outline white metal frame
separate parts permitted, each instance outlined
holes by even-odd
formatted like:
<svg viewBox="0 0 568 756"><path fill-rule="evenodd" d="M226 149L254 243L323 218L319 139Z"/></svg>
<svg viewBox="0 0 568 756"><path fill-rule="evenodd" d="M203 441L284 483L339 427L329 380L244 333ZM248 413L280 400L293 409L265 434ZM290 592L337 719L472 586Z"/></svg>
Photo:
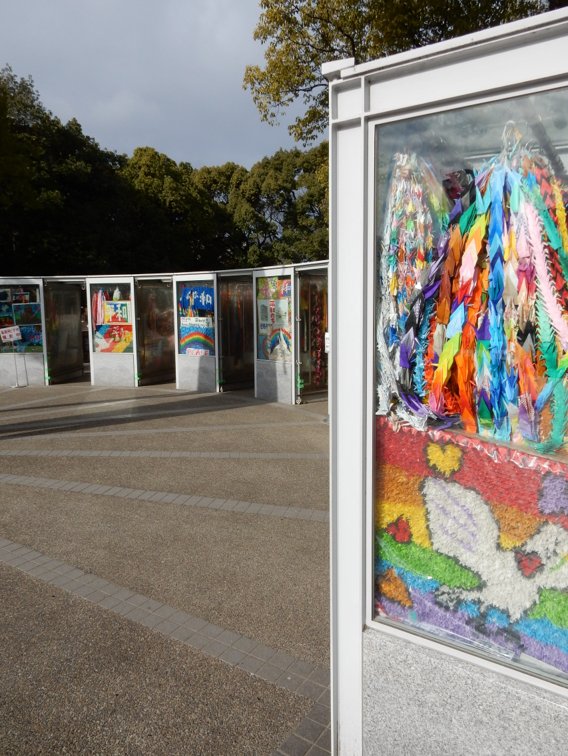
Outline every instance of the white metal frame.
<svg viewBox="0 0 568 756"><path fill-rule="evenodd" d="M62 276L44 276L42 279L43 284L42 291L42 300L44 299L43 294L43 288L46 284L53 283L75 284L79 284L85 292L85 297L87 313L87 320L88 336L90 333L91 327L90 310L87 293L86 276L74 275ZM50 368L47 350L47 336L45 339L45 375L46 385L50 385ZM91 353L89 353L89 366L91 362Z"/></svg>
<svg viewBox="0 0 568 756"><path fill-rule="evenodd" d="M124 358L132 356L132 386L137 387L138 359L136 345L137 341L136 314L134 284L134 276L118 275L111 275L107 276L89 276L85 277L89 331L90 371L91 385L96 385L95 381L96 367L96 354L93 349L94 345L94 338L92 325L91 296L91 286L128 284L130 287L130 296L132 324L132 345L133 349L132 353L113 355L117 358Z"/></svg>
<svg viewBox="0 0 568 756"><path fill-rule="evenodd" d="M140 281L158 281L162 283L170 283L173 289L175 288L174 283L174 278L173 274L167 274L141 274L133 276L135 288L134 289L133 299L135 303L136 317L137 319L137 303L136 284ZM137 332L134 347L136 354L136 376L135 374L136 385L139 386L140 384L141 377L139 373L139 366L138 351L139 347L138 340L138 334ZM174 315L174 320L177 324L177 319L176 296L174 291L172 295L173 299L172 304ZM177 377L177 365L174 365L175 372ZM176 344L176 355L177 353L177 342ZM174 326L174 332L175 330L176 326Z"/></svg>
<svg viewBox="0 0 568 756"><path fill-rule="evenodd" d="M243 268L241 269L236 269L220 271L216 271L215 296L217 302L218 292L218 283L220 279L227 279L250 276L251 284L253 288L253 349L256 349L256 322L254 319L256 309L254 295L255 284L253 276L253 269L249 268ZM217 362L216 364L217 388L218 393L223 390L221 382L221 362L220 343L216 344L216 350ZM253 360L254 363L253 384L256 376L256 351L254 351ZM217 317L215 320L217 329ZM216 339L218 333L216 329Z"/></svg>
<svg viewBox="0 0 568 756"><path fill-rule="evenodd" d="M329 265L327 261L316 262L300 263L294 265L294 277L295 297L293 305L294 306L293 329L294 346L293 350L294 354L294 403L301 403L301 393L298 389L298 381L300 377L301 368L300 351L299 326L300 298L299 278L301 273L313 271L325 271L328 275L328 302L329 300Z"/></svg>
<svg viewBox="0 0 568 756"><path fill-rule="evenodd" d="M366 626L445 653L503 674L562 694L563 689L543 679L373 619L373 556L374 400L374 268L375 240L374 132L377 124L415 116L568 85L568 69L565 52L568 35L568 13L565 9L355 67L352 60L326 64L323 69L330 81L330 323L332 342L329 376L331 430L331 577L332 738L334 753L351 754L362 753L363 630ZM361 292L361 306L343 314L342 303L352 291Z"/></svg>
<svg viewBox="0 0 568 756"><path fill-rule="evenodd" d="M297 337L295 317L296 287L294 268L293 264L288 266L279 266L255 269L253 271L253 295L254 317L254 352L255 374L255 397L257 393L258 380L257 376L259 359L258 356L258 330L257 307L257 278L279 276L289 276L291 280L291 294L293 310L292 323L292 356L290 364L292 374L290 398L290 403L294 404L296 395L296 373L297 367L295 363L295 341Z"/></svg>
<svg viewBox="0 0 568 756"><path fill-rule="evenodd" d="M193 272L185 274L176 274L172 276L173 299L175 327L176 355L176 389L180 388L179 318L178 315L178 283L189 282L196 284L200 282L212 282L214 290L214 311L215 353L214 357L215 363L215 391L219 392L219 360L218 337L218 303L217 274L214 272L209 272L197 273Z"/></svg>
<svg viewBox="0 0 568 756"><path fill-rule="evenodd" d="M39 289L39 297L41 312L42 338L42 345L43 369L44 385L48 385L47 349L46 340L46 325L43 278L30 277L16 277L11 277L3 278L0 285L11 286L38 285ZM26 353L21 353L13 352L14 365L17 387L21 387L18 381L16 359L22 356L27 375L26 359ZM11 353L2 353L3 356ZM41 354L38 351L34 354Z"/></svg>

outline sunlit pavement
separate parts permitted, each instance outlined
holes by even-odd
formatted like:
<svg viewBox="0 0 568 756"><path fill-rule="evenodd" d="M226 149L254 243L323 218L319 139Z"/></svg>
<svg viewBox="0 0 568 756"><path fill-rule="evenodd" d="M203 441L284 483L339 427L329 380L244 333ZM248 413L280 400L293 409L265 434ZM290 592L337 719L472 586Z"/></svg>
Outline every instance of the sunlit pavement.
<svg viewBox="0 0 568 756"><path fill-rule="evenodd" d="M201 395L180 392L170 385L130 389L102 389L78 382L46 388L0 389L0 581L3 611L0 626L0 739L3 753L100 753L317 754L329 752L328 424L326 402L318 399L298 407L262 403L247 392Z"/></svg>

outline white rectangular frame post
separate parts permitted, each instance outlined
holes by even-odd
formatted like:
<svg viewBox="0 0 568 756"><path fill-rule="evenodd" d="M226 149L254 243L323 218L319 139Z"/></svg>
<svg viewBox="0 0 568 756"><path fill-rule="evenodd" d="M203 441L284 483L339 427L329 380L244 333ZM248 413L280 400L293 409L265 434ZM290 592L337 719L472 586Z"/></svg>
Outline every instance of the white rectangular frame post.
<svg viewBox="0 0 568 756"><path fill-rule="evenodd" d="M116 387L137 387L137 380L138 366L136 345L137 341L135 294L134 289L134 276L126 276L110 275L108 276L90 276L85 277L89 332L90 366L90 377L91 385L116 385L114 384L96 384L96 372L104 369L99 364L97 367L97 353L93 351L94 343L91 292L91 286L128 284L130 288L130 297L132 328L132 353L123 354L105 355L105 358L118 359L122 362L127 362L127 358L132 358L132 382L128 384L117 382Z"/></svg>
<svg viewBox="0 0 568 756"><path fill-rule="evenodd" d="M20 384L18 376L18 362L22 362L26 379L26 385L48 385L47 351L46 336L46 323L44 293L44 283L42 278L34 277L15 276L0 279L0 286L24 286L29 285L38 286L41 319L42 337L42 353L41 351L42 366L39 365L39 352L21 352L3 353L1 358L3 362L8 362L5 357L10 354L13 361L14 375L16 383L16 387L24 387L24 384ZM29 381L30 372L38 377L41 369L41 384L32 378L32 382ZM26 356L31 357L31 371L28 370L28 363Z"/></svg>
<svg viewBox="0 0 568 756"><path fill-rule="evenodd" d="M354 116L343 123L332 123L330 137L330 214L329 317L331 337L329 381L331 440L330 502L331 512L330 535L331 573L332 744L334 753L354 755L362 753L363 630L365 619L365 593L364 580L365 544L362 534L365 529L367 376L365 354L366 339L367 279L365 220L366 174L366 135L361 114L363 110L363 88L352 87L347 95L354 104ZM330 91L332 115L338 112L340 93L332 81Z"/></svg>
<svg viewBox="0 0 568 756"><path fill-rule="evenodd" d="M183 357L188 357L179 353L179 329L178 284L183 282L194 283L206 282L212 284L214 292L214 317L215 351L214 357L194 357L198 360L213 361L214 379L209 387L209 391L203 393L219 392L218 325L218 299L217 276L216 272L192 272L190 273L179 273L172 276L173 301L175 328L175 373L176 389L183 390Z"/></svg>
<svg viewBox="0 0 568 756"><path fill-rule="evenodd" d="M254 318L254 361L255 365L254 378L254 384L255 398L264 398L259 396L259 363L267 360L259 360L258 355L257 281L260 277L289 276L291 280L292 318L292 337L293 341L296 337L295 326L295 281L294 266L279 266L277 267L258 268L253 270L253 296ZM285 403L293 404L295 400L295 383L296 377L295 354L295 345L293 342L292 346L292 357L290 363L291 371L290 390L285 393ZM277 382L277 374L275 380L275 385ZM280 401L280 399L274 399L274 401Z"/></svg>

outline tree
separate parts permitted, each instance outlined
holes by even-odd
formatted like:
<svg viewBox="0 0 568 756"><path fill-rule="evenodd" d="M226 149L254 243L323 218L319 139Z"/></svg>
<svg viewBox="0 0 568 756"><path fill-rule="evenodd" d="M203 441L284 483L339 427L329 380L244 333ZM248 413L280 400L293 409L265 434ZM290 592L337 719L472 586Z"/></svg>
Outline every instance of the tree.
<svg viewBox="0 0 568 756"><path fill-rule="evenodd" d="M266 46L264 67L253 65L246 68L243 85L250 90L263 121L275 123L279 115L299 99L305 110L288 129L294 138L307 144L317 138L323 131L327 122L327 83L321 75L321 64L328 61L352 57L358 63L497 25L566 4L540 0L447 0L351 0L260 0L261 14L253 37Z"/></svg>
<svg viewBox="0 0 568 756"><path fill-rule="evenodd" d="M31 79L18 79L8 65L0 70L0 249L3 253L4 265L9 265L8 260L13 260L16 256L16 245L22 216L36 205L37 193L34 186L35 164L39 151L32 132L34 125L45 116Z"/></svg>
<svg viewBox="0 0 568 756"><path fill-rule="evenodd" d="M192 172L192 182L201 199L202 217L202 242L208 251L208 256L218 261L211 267L224 268L237 268L247 264L247 237L244 229L236 223L232 211L234 203L233 192L247 172L245 168L232 162L219 166L205 166Z"/></svg>
<svg viewBox="0 0 568 756"><path fill-rule="evenodd" d="M246 255L240 264L248 266L297 262L327 257L327 154L325 144L306 152L298 150L280 150L256 163L249 171L241 168L233 172L230 183L227 208L231 215L234 225L244 236Z"/></svg>
<svg viewBox="0 0 568 756"><path fill-rule="evenodd" d="M298 154L298 170L296 175L295 214L293 225L285 229L284 238L287 249L285 256L287 262L299 262L326 259L328 255L328 146L326 141L309 150Z"/></svg>
<svg viewBox="0 0 568 756"><path fill-rule="evenodd" d="M218 268L218 258L224 253L213 244L211 225L215 212L213 200L195 178L196 172L188 162L177 164L174 160L150 147L136 148L121 173L138 195L137 216L137 227L145 229L144 238L139 241L137 265L142 255L147 269L153 255L155 265L158 261L162 269L180 270Z"/></svg>
<svg viewBox="0 0 568 756"><path fill-rule="evenodd" d="M0 72L0 254L3 275L37 275L140 273L188 270L209 270L319 259L327 255L327 175L326 148L323 144L309 151L281 150L248 169L233 163L196 170L188 163L179 163L150 147L137 147L131 157L103 149L84 132L75 118L64 124L43 107L30 79L18 79L8 66Z"/></svg>

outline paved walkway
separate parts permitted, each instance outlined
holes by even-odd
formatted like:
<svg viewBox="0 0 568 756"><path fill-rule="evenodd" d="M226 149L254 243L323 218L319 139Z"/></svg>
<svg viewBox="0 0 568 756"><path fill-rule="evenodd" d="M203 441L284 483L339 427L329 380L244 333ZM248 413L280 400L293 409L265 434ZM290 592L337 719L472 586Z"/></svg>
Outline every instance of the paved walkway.
<svg viewBox="0 0 568 756"><path fill-rule="evenodd" d="M129 390L96 389L81 383L45 388L0 391L0 593L5 612L0 627L0 740L3 753L326 754L330 750L328 644L328 439L325 401L294 407L260 403L244 393L197 396L161 386Z"/></svg>

